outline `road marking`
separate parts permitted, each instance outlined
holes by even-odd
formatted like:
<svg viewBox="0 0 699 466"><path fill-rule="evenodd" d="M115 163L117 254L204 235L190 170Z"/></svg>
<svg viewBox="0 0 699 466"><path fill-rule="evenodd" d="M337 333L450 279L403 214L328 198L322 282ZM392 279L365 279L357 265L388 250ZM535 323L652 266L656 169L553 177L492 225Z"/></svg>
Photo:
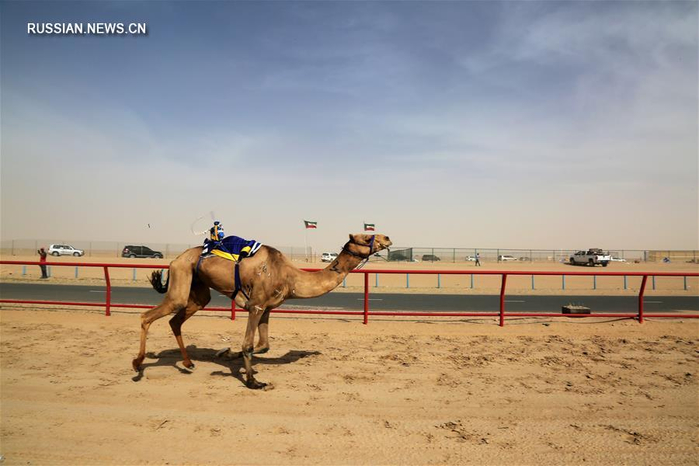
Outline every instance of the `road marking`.
<svg viewBox="0 0 699 466"><path fill-rule="evenodd" d="M505 300L505 302L514 303L523 303L527 301L523 300Z"/></svg>
<svg viewBox="0 0 699 466"><path fill-rule="evenodd" d="M89 290L89 292L98 293L103 293L106 291L104 290Z"/></svg>

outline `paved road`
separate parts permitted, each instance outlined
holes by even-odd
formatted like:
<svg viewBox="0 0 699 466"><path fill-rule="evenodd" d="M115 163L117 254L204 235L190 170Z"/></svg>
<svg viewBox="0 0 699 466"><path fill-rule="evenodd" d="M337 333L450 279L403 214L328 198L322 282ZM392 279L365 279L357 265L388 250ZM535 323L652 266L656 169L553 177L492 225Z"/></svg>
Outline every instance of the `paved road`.
<svg viewBox="0 0 699 466"><path fill-rule="evenodd" d="M443 312L454 311L497 312L499 308L499 296L487 295L407 294L398 294L371 292L370 297L370 309L374 311L423 311ZM549 312L560 313L561 306L572 303L587 306L595 313L634 312L637 310L637 298L633 296L580 296L564 295L558 296L512 295L506 298L506 308L508 312ZM55 285L42 283L32 284L0 283L0 299L22 299L60 301L105 302L105 288L98 286ZM322 309L359 310L363 309L363 293L352 293L336 292L317 298L302 300L289 300L281 307L292 309ZM645 297L644 304L645 313L655 313L685 311L699 312L699 297L663 296ZM126 304L158 304L162 299L162 295L149 288L121 287L112 287L112 302ZM209 306L228 307L231 300L212 291L212 301Z"/></svg>

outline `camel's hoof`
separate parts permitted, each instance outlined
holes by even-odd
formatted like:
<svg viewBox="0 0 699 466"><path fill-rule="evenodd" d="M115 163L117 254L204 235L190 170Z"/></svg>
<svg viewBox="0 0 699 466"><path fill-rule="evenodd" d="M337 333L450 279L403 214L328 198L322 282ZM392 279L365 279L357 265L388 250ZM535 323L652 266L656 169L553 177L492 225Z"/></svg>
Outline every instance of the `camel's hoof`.
<svg viewBox="0 0 699 466"><path fill-rule="evenodd" d="M138 372L142 369L141 368L142 359L137 358L132 361L132 367L134 371Z"/></svg>
<svg viewBox="0 0 699 466"><path fill-rule="evenodd" d="M230 352L230 347L219 350L215 353L215 357L219 358L226 354Z"/></svg>
<svg viewBox="0 0 699 466"><path fill-rule="evenodd" d="M181 362L176 363L176 367L184 372L193 373L195 372L196 366L192 363L191 362L189 367L183 361L179 361Z"/></svg>
<svg viewBox="0 0 699 466"><path fill-rule="evenodd" d="M258 390L256 389L264 389L268 385L265 383L259 382L255 379L251 379L246 381L246 384L247 388Z"/></svg>
<svg viewBox="0 0 699 466"><path fill-rule="evenodd" d="M255 349L253 352L253 354L263 354L268 352L269 351L269 347L265 347L263 348Z"/></svg>

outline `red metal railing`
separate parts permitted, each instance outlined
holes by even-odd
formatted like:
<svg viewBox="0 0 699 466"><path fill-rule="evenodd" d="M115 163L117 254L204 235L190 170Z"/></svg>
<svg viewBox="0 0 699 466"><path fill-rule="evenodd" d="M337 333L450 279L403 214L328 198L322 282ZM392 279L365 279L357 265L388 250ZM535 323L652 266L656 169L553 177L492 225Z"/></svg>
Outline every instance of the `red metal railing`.
<svg viewBox="0 0 699 466"><path fill-rule="evenodd" d="M648 277L699 277L699 272L620 272L574 271L561 272L549 271L444 270L405 270L391 269L369 270L361 269L352 271L353 274L364 274L364 311L275 309L271 312L287 314L330 315L352 315L363 316L363 323L367 325L369 316L443 317L499 317L499 325L504 327L505 317L569 317L563 314L521 312L505 313L505 295L508 276L633 276L642 277L638 298L638 308L636 313L601 313L579 314L574 317L609 317L636 318L641 324L647 317L658 318L670 317L679 318L699 318L699 314L644 314L643 300ZM369 312L369 274L457 275L500 275L501 279L499 312L403 312L387 311ZM56 262L12 261L0 261L0 265L37 265L103 268L106 286L106 303L0 299L0 303L88 306L93 307L105 307L105 315L110 316L112 307L143 309L149 309L154 306L147 305L116 303L111 303L111 284L109 268L149 269L168 269L169 265L129 264L72 262L68 263ZM220 311L231 312L231 319L235 320L237 308L233 300L230 308L208 307L206 311ZM303 268L304 271L317 271L323 269L311 268Z"/></svg>

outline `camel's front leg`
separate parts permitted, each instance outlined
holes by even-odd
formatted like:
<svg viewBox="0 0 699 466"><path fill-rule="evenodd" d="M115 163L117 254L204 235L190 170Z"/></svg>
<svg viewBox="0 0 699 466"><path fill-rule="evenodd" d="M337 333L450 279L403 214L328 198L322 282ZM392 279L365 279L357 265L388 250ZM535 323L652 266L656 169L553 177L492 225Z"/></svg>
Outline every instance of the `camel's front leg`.
<svg viewBox="0 0 699 466"><path fill-rule="evenodd" d="M270 347L269 340L269 323L270 309L264 311L259 323L258 328L259 339L257 344L254 349L254 354L262 354L268 352Z"/></svg>
<svg viewBox="0 0 699 466"><path fill-rule="evenodd" d="M242 353L244 360L244 364L246 372L246 387L253 389L259 389L264 388L267 384L259 382L254 378L252 364L253 349L254 337L264 312L261 307L254 305L250 305L248 309L249 313L247 326L242 347Z"/></svg>

